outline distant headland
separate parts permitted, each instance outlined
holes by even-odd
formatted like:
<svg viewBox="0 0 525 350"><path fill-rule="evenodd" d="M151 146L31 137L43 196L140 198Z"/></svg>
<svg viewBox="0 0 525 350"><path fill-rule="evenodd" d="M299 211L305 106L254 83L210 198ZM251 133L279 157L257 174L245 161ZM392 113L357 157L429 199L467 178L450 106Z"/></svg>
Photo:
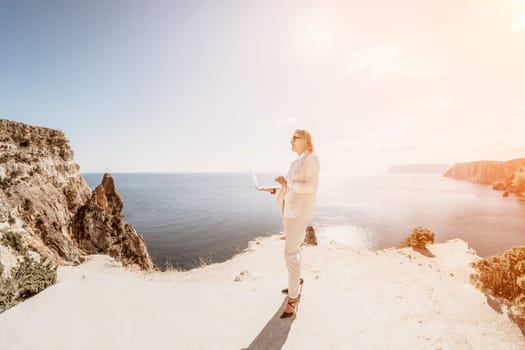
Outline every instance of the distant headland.
<svg viewBox="0 0 525 350"><path fill-rule="evenodd" d="M493 189L503 191L503 195L507 196L511 193L523 195L525 191L525 158L520 158L507 161L495 161L485 160L461 163L457 163L444 173L444 176L460 180L466 180L484 184L493 185Z"/></svg>

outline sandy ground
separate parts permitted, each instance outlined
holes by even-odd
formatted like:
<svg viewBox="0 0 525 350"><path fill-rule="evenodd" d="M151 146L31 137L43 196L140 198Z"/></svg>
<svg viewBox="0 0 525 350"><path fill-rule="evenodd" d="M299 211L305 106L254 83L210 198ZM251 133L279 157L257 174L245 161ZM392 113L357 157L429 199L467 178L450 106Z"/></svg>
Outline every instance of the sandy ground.
<svg viewBox="0 0 525 350"><path fill-rule="evenodd" d="M304 248L303 277L305 281L298 313L290 319L282 320L278 317L285 305L285 296L279 292L286 285L286 273L282 255L283 241L274 236L258 240L245 252L224 263L214 264L187 272L146 273L125 269L106 256L92 256L88 262L76 267L61 267L57 284L0 315L0 349L288 349L492 349L525 349L525 339L518 328L505 315L499 314L488 305L485 296L469 283L470 262L478 258L465 242L455 240L430 246L435 258L425 257L409 249L391 249L374 252L336 244Z"/></svg>

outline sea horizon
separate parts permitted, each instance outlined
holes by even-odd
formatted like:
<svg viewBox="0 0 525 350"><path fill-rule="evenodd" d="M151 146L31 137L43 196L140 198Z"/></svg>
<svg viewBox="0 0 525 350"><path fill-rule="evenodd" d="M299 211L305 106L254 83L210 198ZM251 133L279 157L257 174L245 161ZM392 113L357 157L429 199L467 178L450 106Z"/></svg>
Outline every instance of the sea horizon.
<svg viewBox="0 0 525 350"><path fill-rule="evenodd" d="M501 194L488 186L466 181L454 180L435 173L413 174L386 174L374 176L323 176L320 181L316 210L311 223L321 244L335 241L362 249L382 249L398 245L415 227L426 227L435 233L437 243L456 237L467 241L481 257L498 253L515 245L525 245L525 238L520 234L525 228L525 203L516 198L501 198ZM253 180L248 172L214 173L196 173L112 173L117 190L123 198L125 219L143 236L154 261L162 268L168 263L180 269L188 269L198 266L204 261L210 263L228 260L248 246L248 242L259 236L270 236L283 230L274 196L254 190ZM104 173L87 173L81 173L93 190L100 182ZM259 182L269 183L277 173L258 172Z"/></svg>

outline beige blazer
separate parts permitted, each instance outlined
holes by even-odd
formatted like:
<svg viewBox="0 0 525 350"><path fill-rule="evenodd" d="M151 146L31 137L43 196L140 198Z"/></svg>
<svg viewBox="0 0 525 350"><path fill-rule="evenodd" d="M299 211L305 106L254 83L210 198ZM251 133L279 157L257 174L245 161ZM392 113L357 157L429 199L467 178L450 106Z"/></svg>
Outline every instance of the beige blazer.
<svg viewBox="0 0 525 350"><path fill-rule="evenodd" d="M297 170L293 179L289 179L292 185L282 186L277 196L277 201L279 205L282 218L293 219L303 224L307 224L311 220L315 206L319 178L320 164L317 155L309 152L302 157L291 164L288 174L292 171L293 167L299 162Z"/></svg>

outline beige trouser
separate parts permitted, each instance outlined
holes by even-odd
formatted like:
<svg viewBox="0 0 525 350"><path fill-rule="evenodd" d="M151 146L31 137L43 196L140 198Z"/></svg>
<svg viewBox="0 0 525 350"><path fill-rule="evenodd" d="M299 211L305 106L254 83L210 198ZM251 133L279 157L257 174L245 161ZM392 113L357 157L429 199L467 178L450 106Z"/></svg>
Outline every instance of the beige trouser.
<svg viewBox="0 0 525 350"><path fill-rule="evenodd" d="M283 223L285 235L285 244L284 255L286 264L288 271L288 296L291 298L297 298L299 293L300 284L299 283L301 275L302 254L301 249L301 243L304 242L306 225L298 222L292 219L283 218Z"/></svg>

